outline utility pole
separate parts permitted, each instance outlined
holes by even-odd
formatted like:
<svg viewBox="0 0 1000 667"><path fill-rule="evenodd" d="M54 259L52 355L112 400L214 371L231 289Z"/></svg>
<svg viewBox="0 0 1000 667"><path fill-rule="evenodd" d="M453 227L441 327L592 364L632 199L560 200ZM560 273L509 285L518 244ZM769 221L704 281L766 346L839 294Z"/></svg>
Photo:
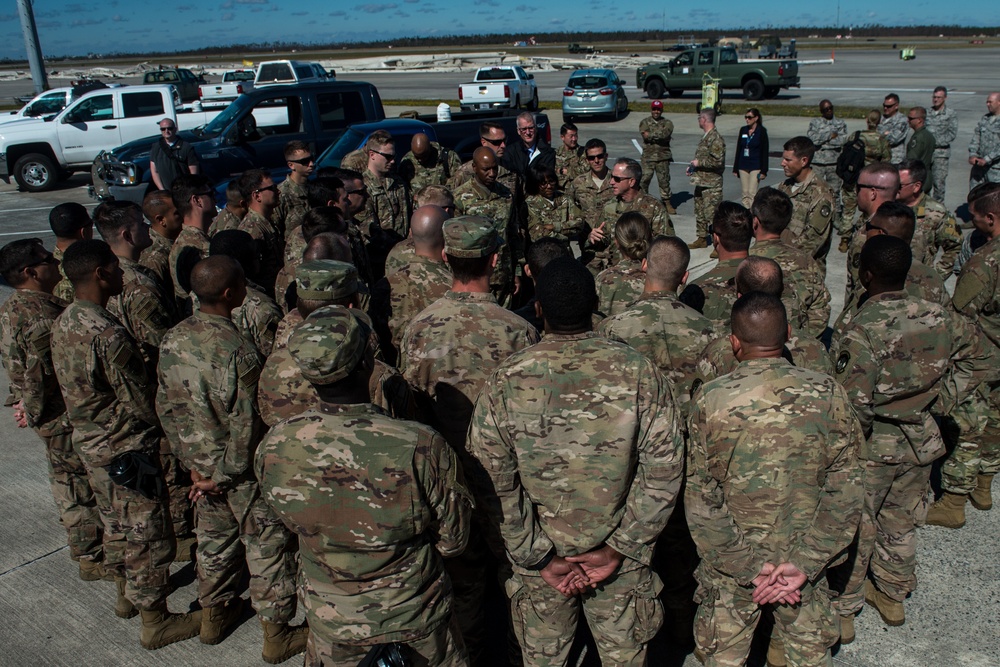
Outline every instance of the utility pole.
<svg viewBox="0 0 1000 667"><path fill-rule="evenodd" d="M35 93L40 94L49 88L31 4L31 0L17 0L18 9L32 78L34 83Z"/></svg>

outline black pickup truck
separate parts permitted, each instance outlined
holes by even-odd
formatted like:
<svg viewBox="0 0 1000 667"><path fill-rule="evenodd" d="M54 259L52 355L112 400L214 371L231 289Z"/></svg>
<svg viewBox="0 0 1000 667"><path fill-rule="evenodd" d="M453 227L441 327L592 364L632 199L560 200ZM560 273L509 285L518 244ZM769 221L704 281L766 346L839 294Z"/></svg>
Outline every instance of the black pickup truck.
<svg viewBox="0 0 1000 667"><path fill-rule="evenodd" d="M262 87L241 96L205 126L179 133L182 139L191 144L198 156L202 172L215 183L224 182L252 167L273 170L285 168L284 147L290 140L300 140L309 145L313 154L318 155L338 139L350 125L385 119L380 95L374 85L365 82L325 81ZM150 148L159 136L151 136L124 145L100 155L94 165L92 194L96 197L141 202L151 184L149 169Z"/></svg>

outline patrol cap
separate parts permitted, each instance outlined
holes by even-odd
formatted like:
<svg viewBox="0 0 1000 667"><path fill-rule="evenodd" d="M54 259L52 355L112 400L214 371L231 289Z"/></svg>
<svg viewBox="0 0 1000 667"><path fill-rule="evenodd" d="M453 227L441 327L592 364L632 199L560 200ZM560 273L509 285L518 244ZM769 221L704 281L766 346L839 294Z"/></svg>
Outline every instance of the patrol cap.
<svg viewBox="0 0 1000 667"><path fill-rule="evenodd" d="M350 309L329 307L315 312L303 321L292 333L287 344L289 352L298 365L304 378L315 384L331 384L347 377L363 357L366 349L366 338L363 334L361 326Z"/></svg>
<svg viewBox="0 0 1000 667"><path fill-rule="evenodd" d="M663 102L660 100L653 100L651 104L651 109L658 109L662 110L663 108Z"/></svg>
<svg viewBox="0 0 1000 667"><path fill-rule="evenodd" d="M359 279L357 268L352 264L340 261L320 259L303 262L295 269L296 281L296 293L298 298L320 301L335 301L352 295L359 291L367 293L367 289Z"/></svg>
<svg viewBox="0 0 1000 667"><path fill-rule="evenodd" d="M460 258L477 258L487 256L498 249L500 243L499 238L490 220L481 216L460 216L446 221L443 230L446 254Z"/></svg>

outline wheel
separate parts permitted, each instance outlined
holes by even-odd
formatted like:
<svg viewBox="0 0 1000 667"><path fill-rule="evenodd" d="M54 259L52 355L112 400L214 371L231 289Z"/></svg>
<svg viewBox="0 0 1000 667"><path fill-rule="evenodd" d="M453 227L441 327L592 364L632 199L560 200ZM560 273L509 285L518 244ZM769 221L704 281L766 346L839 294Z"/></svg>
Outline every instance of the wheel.
<svg viewBox="0 0 1000 667"><path fill-rule="evenodd" d="M58 179L58 171L50 157L35 153L26 155L17 160L14 166L13 174L18 184L22 190L30 192L43 192L53 188Z"/></svg>
<svg viewBox="0 0 1000 667"><path fill-rule="evenodd" d="M621 113L620 106L616 103L613 113L611 118L612 122L616 122L621 118Z"/></svg>
<svg viewBox="0 0 1000 667"><path fill-rule="evenodd" d="M575 117L568 115L564 114L563 117L563 122L566 123L572 123L576 122Z"/></svg>
<svg viewBox="0 0 1000 667"><path fill-rule="evenodd" d="M668 93L671 98L678 98L682 97L684 92L683 89L668 89Z"/></svg>
<svg viewBox="0 0 1000 667"><path fill-rule="evenodd" d="M528 106L528 110L533 111L537 111L539 108L539 101L538 92L536 88L532 99Z"/></svg>
<svg viewBox="0 0 1000 667"><path fill-rule="evenodd" d="M756 101L762 99L764 92L764 85L760 79L748 79L743 86L743 93L746 100L751 101Z"/></svg>
<svg viewBox="0 0 1000 667"><path fill-rule="evenodd" d="M778 95L780 91L780 87L774 86L765 87L765 97L769 99L773 99Z"/></svg>
<svg viewBox="0 0 1000 667"><path fill-rule="evenodd" d="M659 79L654 79L647 82L646 89L647 94L650 99L660 99L664 95L665 89L664 85Z"/></svg>

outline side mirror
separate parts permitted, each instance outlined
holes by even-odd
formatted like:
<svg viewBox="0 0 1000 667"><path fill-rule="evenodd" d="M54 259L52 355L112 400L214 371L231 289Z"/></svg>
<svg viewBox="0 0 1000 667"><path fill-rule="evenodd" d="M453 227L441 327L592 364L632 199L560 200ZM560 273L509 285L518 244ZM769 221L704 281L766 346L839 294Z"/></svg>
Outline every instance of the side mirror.
<svg viewBox="0 0 1000 667"><path fill-rule="evenodd" d="M529 73L527 78L530 80L533 80L535 78L533 74Z"/></svg>

